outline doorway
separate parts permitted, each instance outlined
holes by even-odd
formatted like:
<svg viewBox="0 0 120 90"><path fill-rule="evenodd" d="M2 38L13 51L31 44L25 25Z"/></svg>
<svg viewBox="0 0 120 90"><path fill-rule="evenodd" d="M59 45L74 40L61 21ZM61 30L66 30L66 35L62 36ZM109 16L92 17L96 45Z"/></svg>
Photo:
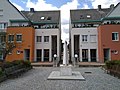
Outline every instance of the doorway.
<svg viewBox="0 0 120 90"><path fill-rule="evenodd" d="M44 62L49 62L49 49L44 49Z"/></svg>
<svg viewBox="0 0 120 90"><path fill-rule="evenodd" d="M96 49L90 49L90 52L91 62L96 62L96 55L97 57L96 53Z"/></svg>
<svg viewBox="0 0 120 90"><path fill-rule="evenodd" d="M24 59L26 60L30 60L30 49L25 49L24 52Z"/></svg>
<svg viewBox="0 0 120 90"><path fill-rule="evenodd" d="M105 49L103 50L104 52L104 62L108 61L109 59L110 61L110 49Z"/></svg>

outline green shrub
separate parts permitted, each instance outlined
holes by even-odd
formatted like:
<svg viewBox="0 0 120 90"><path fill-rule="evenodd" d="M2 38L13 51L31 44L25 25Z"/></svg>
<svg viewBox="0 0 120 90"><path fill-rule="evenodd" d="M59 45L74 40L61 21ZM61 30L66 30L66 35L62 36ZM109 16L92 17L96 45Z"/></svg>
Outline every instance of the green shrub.
<svg viewBox="0 0 120 90"><path fill-rule="evenodd" d="M23 60L23 65L26 67L31 67L31 62L27 60L25 60L24 62Z"/></svg>
<svg viewBox="0 0 120 90"><path fill-rule="evenodd" d="M23 60L15 60L11 63L14 65L21 65L19 64L23 65Z"/></svg>
<svg viewBox="0 0 120 90"><path fill-rule="evenodd" d="M3 74L2 68L0 66L0 76L4 75Z"/></svg>
<svg viewBox="0 0 120 90"><path fill-rule="evenodd" d="M106 61L105 63L108 69L112 67L114 65L120 65L120 60L114 60L110 61Z"/></svg>
<svg viewBox="0 0 120 90"><path fill-rule="evenodd" d="M1 67L4 68L8 68L12 66L13 66L12 62L10 62L6 61L5 63L4 61Z"/></svg>

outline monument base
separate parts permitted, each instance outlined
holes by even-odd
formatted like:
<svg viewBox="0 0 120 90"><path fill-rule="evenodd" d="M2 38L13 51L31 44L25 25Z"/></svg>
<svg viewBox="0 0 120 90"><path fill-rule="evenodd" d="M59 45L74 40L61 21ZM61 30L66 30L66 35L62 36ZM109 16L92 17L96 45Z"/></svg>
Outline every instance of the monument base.
<svg viewBox="0 0 120 90"><path fill-rule="evenodd" d="M77 71L73 71L72 74L73 75L66 76L62 76L60 75L60 71L52 71L48 78L48 80L76 80L85 81L85 79L81 74L81 73Z"/></svg>
<svg viewBox="0 0 120 90"><path fill-rule="evenodd" d="M63 65L60 65L60 71L52 71L48 78L48 80L85 80L85 79L80 72L76 71L72 71L72 66L71 65L67 66Z"/></svg>
<svg viewBox="0 0 120 90"><path fill-rule="evenodd" d="M60 65L60 75L63 76L68 76L72 75L72 66L70 66Z"/></svg>

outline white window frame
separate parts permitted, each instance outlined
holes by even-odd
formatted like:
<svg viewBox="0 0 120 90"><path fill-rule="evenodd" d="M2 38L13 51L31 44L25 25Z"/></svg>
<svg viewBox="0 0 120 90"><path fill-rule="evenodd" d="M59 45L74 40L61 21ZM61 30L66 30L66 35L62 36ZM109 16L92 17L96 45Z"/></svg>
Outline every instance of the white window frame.
<svg viewBox="0 0 120 90"><path fill-rule="evenodd" d="M44 37L44 42L47 43L49 42L49 38L49 36L45 36ZM46 37L47 37L48 37L47 39Z"/></svg>
<svg viewBox="0 0 120 90"><path fill-rule="evenodd" d="M3 16L3 9L0 9L0 16Z"/></svg>
<svg viewBox="0 0 120 90"><path fill-rule="evenodd" d="M2 23L0 23L0 29L6 29L8 24L4 22Z"/></svg>
<svg viewBox="0 0 120 90"><path fill-rule="evenodd" d="M15 35L13 34L9 34L8 37L8 42L14 42L14 37L13 37L13 41L10 41L9 38L10 35L13 36Z"/></svg>
<svg viewBox="0 0 120 90"><path fill-rule="evenodd" d="M36 41L37 43L41 43L42 41L42 36L36 36Z"/></svg>
<svg viewBox="0 0 120 90"><path fill-rule="evenodd" d="M112 32L112 41L120 41L119 40L119 32ZM115 40L113 40L113 34L117 34L117 39L115 36Z"/></svg>
<svg viewBox="0 0 120 90"><path fill-rule="evenodd" d="M45 20L45 17L43 16L40 17L41 20Z"/></svg>
<svg viewBox="0 0 120 90"><path fill-rule="evenodd" d="M88 42L88 35L81 35L82 39L82 42ZM86 36L87 36L87 37L86 38Z"/></svg>
<svg viewBox="0 0 120 90"><path fill-rule="evenodd" d="M92 43L96 43L97 41L97 35L93 34L95 35L90 35L90 41ZM91 37L94 36L95 38L95 42L94 40L93 42Z"/></svg>
<svg viewBox="0 0 120 90"><path fill-rule="evenodd" d="M22 41L22 34L16 34L16 42L17 42L21 43ZM21 35L21 41L17 41L17 36L20 35Z"/></svg>

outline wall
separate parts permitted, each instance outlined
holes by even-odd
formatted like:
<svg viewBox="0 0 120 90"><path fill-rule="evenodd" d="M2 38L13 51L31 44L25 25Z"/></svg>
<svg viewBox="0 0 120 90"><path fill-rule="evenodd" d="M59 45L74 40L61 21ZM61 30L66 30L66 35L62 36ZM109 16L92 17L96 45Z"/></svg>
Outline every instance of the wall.
<svg viewBox="0 0 120 90"><path fill-rule="evenodd" d="M7 33L10 34L16 34L14 35L18 34L22 34L22 43L17 43L16 41L16 48L13 49L12 54L8 55L7 54L6 60L10 61L13 60L23 60L24 59L24 49L30 49L30 61L32 62L34 58L34 41L35 43L34 39L35 35L35 31L34 28L30 27L11 27L7 29ZM19 54L20 55L16 54L17 49L18 50L19 50L23 52L23 53Z"/></svg>
<svg viewBox="0 0 120 90"><path fill-rule="evenodd" d="M18 10L9 3L8 0L0 0L0 10L3 10L3 16L0 16L0 22L8 22L8 26L10 26L10 24L9 20L22 19L22 20L25 19L18 11Z"/></svg>
<svg viewBox="0 0 120 90"><path fill-rule="evenodd" d="M93 49L97 49L98 51L98 44L97 39L98 33L97 32L97 28L72 28L71 33L71 52L72 56L70 57L74 57L74 35L80 35L80 36L79 40L80 40L79 46L80 52L79 50L80 54L80 56L79 54L81 60L82 55L82 49L90 49L88 50ZM90 43L90 35L96 35L96 42L92 43L91 41ZM88 42L82 42L82 36L81 35L88 35ZM89 53L90 54L90 50ZM98 54L96 55L98 56ZM91 55L89 55L89 56L90 56ZM97 57L97 58L98 58L99 57ZM98 60L97 59L97 61L98 61Z"/></svg>
<svg viewBox="0 0 120 90"><path fill-rule="evenodd" d="M120 60L120 25L102 25L98 27L98 48L99 46L98 50L99 58L100 62L104 62L104 56L103 49L109 48L110 49L110 58L111 56L110 60ZM119 41L112 41L112 32L118 32L119 34ZM114 50L118 50L118 54L115 54L111 52L112 51Z"/></svg>
<svg viewBox="0 0 120 90"><path fill-rule="evenodd" d="M61 40L60 35L61 35L59 29L36 29L35 32L35 61L36 59L36 49L43 49L41 50L46 49L50 49L49 53L50 51L50 53L49 57L50 55L49 60L50 62L52 60L51 49L52 48L51 43L52 43L51 38L52 35L57 35L57 56L60 57L60 47L61 49L60 44L61 41L60 38ZM38 43L36 41L36 36L42 36L42 42ZM44 36L49 36L49 42L44 42ZM43 62L43 57L42 60Z"/></svg>

